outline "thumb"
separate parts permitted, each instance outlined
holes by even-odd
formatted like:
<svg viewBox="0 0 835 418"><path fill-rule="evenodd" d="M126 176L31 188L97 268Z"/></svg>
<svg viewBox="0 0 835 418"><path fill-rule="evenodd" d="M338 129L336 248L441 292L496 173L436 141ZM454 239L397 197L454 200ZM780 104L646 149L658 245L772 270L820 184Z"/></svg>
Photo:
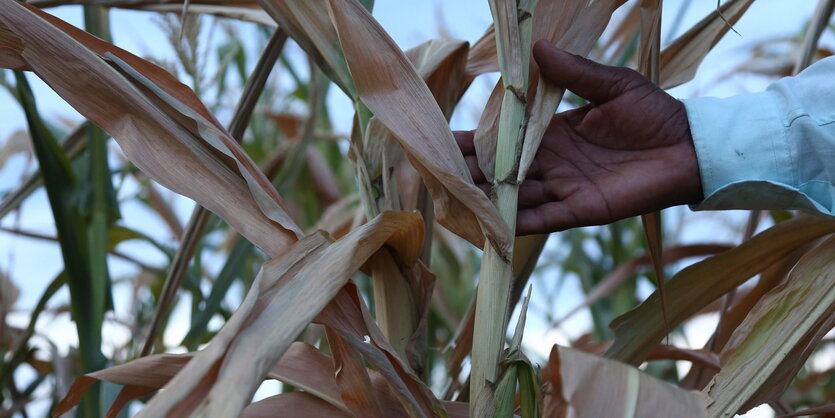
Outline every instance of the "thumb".
<svg viewBox="0 0 835 418"><path fill-rule="evenodd" d="M540 40L533 46L533 54L538 64L543 77L558 86L569 90L596 105L608 101L634 86L640 75L626 68L605 66L577 55L572 54L557 48L546 41Z"/></svg>

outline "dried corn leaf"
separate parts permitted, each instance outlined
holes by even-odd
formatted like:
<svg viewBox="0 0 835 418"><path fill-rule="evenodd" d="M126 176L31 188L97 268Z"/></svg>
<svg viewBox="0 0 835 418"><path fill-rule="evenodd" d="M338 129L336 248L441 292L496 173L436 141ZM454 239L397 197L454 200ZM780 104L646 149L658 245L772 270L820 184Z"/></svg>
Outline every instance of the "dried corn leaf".
<svg viewBox="0 0 835 418"><path fill-rule="evenodd" d="M417 261L422 247L421 235L423 226L419 215L405 212L386 212L330 245L323 234L312 234L289 248L285 254L264 266L241 306L206 348L202 351L141 411L140 416L182 416L193 413L216 417L237 416L249 401L263 378L304 328L332 299L362 265L385 243L396 250L400 263L411 265Z"/></svg>
<svg viewBox="0 0 835 418"><path fill-rule="evenodd" d="M485 34L469 49L466 67L466 76L468 81L470 81L479 75L491 72L499 72L499 66L496 47L495 32L492 24Z"/></svg>
<svg viewBox="0 0 835 418"><path fill-rule="evenodd" d="M785 279L800 257L809 250L809 244L798 247L791 255L785 257L761 273L756 285L741 295L737 293L734 304L727 310L722 318L721 326L717 326L716 332L704 347L715 352L720 352L725 346L731 335L739 326L753 308L762 298L766 294ZM705 369L701 367L692 367L685 378L681 380L680 386L689 389L700 390L704 389L718 370Z"/></svg>
<svg viewBox="0 0 835 418"><path fill-rule="evenodd" d="M0 6L0 43L11 51L80 113L106 130L121 146L126 155L150 177L171 190L191 197L226 220L243 235L270 254L276 255L301 235L299 229L285 212L278 194L248 156L226 132L191 91L162 69L94 37L28 5L14 2L3 2ZM14 66L15 62L0 54L0 66Z"/></svg>
<svg viewBox="0 0 835 418"><path fill-rule="evenodd" d="M316 418L350 418L355 416L341 410L313 395L306 392L289 392L267 398L249 405L242 412L240 416L243 418L280 418L284 417L291 418L295 417Z"/></svg>
<svg viewBox="0 0 835 418"><path fill-rule="evenodd" d="M213 339L207 348L195 354L193 360L165 385L167 389L159 394L140 412L140 416L181 416L193 413L214 416L237 416L249 401L263 378L290 345L295 337L327 304L364 262L384 244L392 248L401 264L408 266L416 263L421 252L423 226L419 214L403 212L386 212L331 245L325 235L318 233L306 237L292 246L281 256L264 266L244 301L232 317ZM376 339L383 340L378 329L370 332ZM355 334L345 333L342 337L358 338ZM374 321L369 316L358 321ZM236 387L235 391L228 391L229 386ZM360 345L368 345L360 339Z"/></svg>
<svg viewBox="0 0 835 418"><path fill-rule="evenodd" d="M412 416L434 416L443 411L443 406L434 396L429 388L415 374L408 370L403 361L397 355L395 350L386 340L376 323L367 310L360 294L354 284L349 284L321 313L316 320L332 329L357 351L361 353L367 362L375 367L386 378L394 396L399 402L402 408Z"/></svg>
<svg viewBox="0 0 835 418"><path fill-rule="evenodd" d="M827 27L831 17L835 11L835 1L831 0L820 0L811 18L802 43L800 46L800 54L798 54L792 73L797 74L810 65L818 50L817 48L821 35Z"/></svg>
<svg viewBox="0 0 835 418"><path fill-rule="evenodd" d="M233 19L260 24L265 26L276 27L276 21L262 9L258 7L252 7L217 4L203 4L195 3L189 0L189 5L187 11L190 14L203 14ZM182 4L150 4L143 6L136 7L134 9L152 11L163 13L180 13L183 9Z"/></svg>
<svg viewBox="0 0 835 418"><path fill-rule="evenodd" d="M610 294L634 274L638 269L652 264L649 254L644 254L622 264L604 278L588 292L583 303L572 309L554 324L559 324L583 309L595 303ZM662 264L670 264L689 257L707 256L714 255L732 249L732 245L712 244L695 244L682 246L668 247L662 251Z"/></svg>
<svg viewBox="0 0 835 418"><path fill-rule="evenodd" d="M527 71L527 61L523 63L523 57L527 56L520 42L520 34L519 19L517 11L517 0L488 0L494 22L497 55L503 83L505 89L518 91L522 89Z"/></svg>
<svg viewBox="0 0 835 418"><path fill-rule="evenodd" d="M185 354L161 354L142 357L127 363L81 376L74 381L66 397L52 410L55 416L61 415L67 412L78 403L86 390L97 381L105 381L125 386L119 396L122 401L112 404L107 417L116 416L123 408L126 401L162 388L166 384L194 357L196 353ZM339 395L339 390L334 380L335 373L331 359L311 345L295 341L276 365L270 371L267 376L295 386L348 413Z"/></svg>
<svg viewBox="0 0 835 418"><path fill-rule="evenodd" d="M446 120L450 119L452 113L460 98L460 94L466 82L465 75L469 47L467 42L453 39L435 39L423 43L406 51L405 54L414 67L418 75L425 83L434 97Z"/></svg>
<svg viewBox="0 0 835 418"><path fill-rule="evenodd" d="M374 391L369 390L372 386L368 371L359 353L355 350L337 333L325 326L328 344L333 357L333 368L338 371L335 375L335 379L340 391L342 401L354 416L361 417L384 417L380 403Z"/></svg>
<svg viewBox="0 0 835 418"><path fill-rule="evenodd" d="M568 348L555 345L552 349L547 366L542 370L544 399L545 408L542 416L555 417L607 417L611 416L636 417L706 417L705 413L706 397L698 392L684 390L646 374L634 367L615 361L605 359Z"/></svg>
<svg viewBox="0 0 835 418"><path fill-rule="evenodd" d="M335 380L336 372L332 359L311 345L295 341L281 358L279 362L270 372L267 376L274 378L310 393L345 412L350 412L343 402L338 385Z"/></svg>
<svg viewBox="0 0 835 418"><path fill-rule="evenodd" d="M586 56L609 23L612 13L626 1L624 0L599 0L591 3L583 2L567 2L565 6L552 9L552 31L546 39L554 43L557 47L578 55ZM546 80L540 80L536 88L536 92L528 106L530 117L525 135L517 180L523 181L540 145L543 136L563 96L564 91Z"/></svg>
<svg viewBox="0 0 835 418"><path fill-rule="evenodd" d="M739 411L743 412L761 403L773 400L780 396L821 340L835 325L835 238L830 238L803 256L791 272L788 280L768 293L751 311L743 322L736 330L720 355L722 369L705 390L713 400L707 409L711 416L731 416Z"/></svg>
<svg viewBox="0 0 835 418"><path fill-rule="evenodd" d="M639 71L647 78L656 83L658 82L659 55L660 45L662 0L641 0L640 5L640 28L639 63Z"/></svg>
<svg viewBox="0 0 835 418"><path fill-rule="evenodd" d="M449 39L430 40L404 52L420 76L426 83L447 120L449 120L463 92L467 88L469 81L465 72L469 48L466 42ZM421 211L428 227L427 236L431 236L431 229L434 222L434 214L431 202L420 175L406 159L388 160L394 167L394 178L400 198L400 207L407 210L416 209ZM385 140L396 144L396 138L390 137Z"/></svg>
<svg viewBox="0 0 835 418"><path fill-rule="evenodd" d="M143 357L122 365L112 367L84 375L75 379L66 396L55 407L52 412L53 416L60 416L67 412L81 401L83 395L96 381L104 381L124 385L123 391L130 393L134 397L157 390L176 375L192 357L192 353L187 354L165 354ZM107 413L108 418L114 416L124 407L124 402L115 402Z"/></svg>
<svg viewBox="0 0 835 418"><path fill-rule="evenodd" d="M698 365L707 367L715 370L719 370L721 366L717 354L704 349L698 350L690 349L686 349L666 344L659 344L648 356L647 360L678 360L687 361Z"/></svg>
<svg viewBox="0 0 835 418"><path fill-rule="evenodd" d="M799 216L783 222L761 233L735 248L690 266L679 272L667 282L668 318L670 327L675 327L705 306L767 268L795 250L799 246L835 231L835 221L804 216ZM615 319L610 326L615 332L615 343L605 356L632 364L640 364L651 350L665 336L665 327L661 317L659 299L656 292L635 309Z"/></svg>
<svg viewBox="0 0 835 418"><path fill-rule="evenodd" d="M631 44L633 39L639 32L639 27L641 19L641 4L636 2L622 19L602 46L592 51L590 57L596 61L605 62L614 62L617 60L632 57L626 57L624 53Z"/></svg>
<svg viewBox="0 0 835 418"><path fill-rule="evenodd" d="M363 102L395 135L414 166L421 174L435 202L435 210L440 223L475 244L482 247L484 236L504 253L509 248L511 237L507 226L485 194L473 184L470 174L443 115L431 93L402 52L374 18L355 0L338 2L329 0L330 12L359 94Z"/></svg>
<svg viewBox="0 0 835 418"><path fill-rule="evenodd" d="M743 15L754 0L730 0L704 18L662 51L660 58L660 86L665 89L671 88L690 81L695 75L699 66L707 54L731 28L731 24L736 23Z"/></svg>
<svg viewBox="0 0 835 418"><path fill-rule="evenodd" d="M258 4L286 31L307 54L314 58L320 69L351 98L357 98L356 87L347 66L337 34L328 16L327 0L258 0Z"/></svg>

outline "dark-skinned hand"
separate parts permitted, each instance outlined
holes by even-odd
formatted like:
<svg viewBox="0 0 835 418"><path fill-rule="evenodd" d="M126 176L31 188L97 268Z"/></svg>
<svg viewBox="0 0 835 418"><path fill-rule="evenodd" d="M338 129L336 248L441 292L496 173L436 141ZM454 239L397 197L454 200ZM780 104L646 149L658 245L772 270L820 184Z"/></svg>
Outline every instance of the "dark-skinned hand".
<svg viewBox="0 0 835 418"><path fill-rule="evenodd" d="M695 203L702 200L701 183L697 161L684 105L635 71L624 68L605 66L558 49L541 40L534 45L533 54L545 79L587 100L589 104L580 108L556 114L551 121L526 179L520 186L517 234L524 235L557 231L580 226L607 224L627 217L644 214L677 205ZM490 186L478 166L473 141L473 131L464 131L455 134L475 181L483 189L489 190Z"/></svg>

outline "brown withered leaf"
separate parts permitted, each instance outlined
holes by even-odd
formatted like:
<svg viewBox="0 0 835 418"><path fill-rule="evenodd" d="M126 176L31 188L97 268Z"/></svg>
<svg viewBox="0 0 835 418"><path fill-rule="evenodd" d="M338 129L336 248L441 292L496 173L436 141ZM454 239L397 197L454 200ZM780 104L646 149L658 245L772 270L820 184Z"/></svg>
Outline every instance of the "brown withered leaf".
<svg viewBox="0 0 835 418"><path fill-rule="evenodd" d="M333 358L333 366L336 371L335 379L339 389L342 401L354 416L371 417L383 417L381 404L372 388L371 380L362 357L359 352L355 350L336 332L325 325L327 339Z"/></svg>
<svg viewBox="0 0 835 418"><path fill-rule="evenodd" d="M124 406L126 401L158 389L176 375L192 357L192 353L187 354L162 354L143 357L127 363L101 370L76 378L65 397L55 407L52 412L54 417L63 415L80 402L83 395L96 381L104 381L124 385L124 388L108 412L106 417L115 417Z"/></svg>
<svg viewBox="0 0 835 418"><path fill-rule="evenodd" d="M356 88L346 65L342 50L335 30L328 16L327 0L258 0L258 4L287 32L306 53L314 59L321 70L351 98L356 98Z"/></svg>
<svg viewBox="0 0 835 418"><path fill-rule="evenodd" d="M684 390L655 378L634 367L615 361L602 358L565 347L555 345L552 349L548 364L542 369L544 402L543 416L556 417L576 416L581 417L623 416L646 417L706 417L705 408L707 401L706 397L698 392Z"/></svg>
<svg viewBox="0 0 835 418"><path fill-rule="evenodd" d="M331 328L364 357L366 361L384 376L402 408L413 416L433 416L443 410L443 406L434 396L429 388L413 373L408 369L403 360L398 357L395 350L388 342L367 309L355 285L348 284L319 315L316 321Z"/></svg>
<svg viewBox="0 0 835 418"><path fill-rule="evenodd" d="M273 396L254 403L247 406L242 412L240 416L243 418L272 418L279 417L332 418L349 418L355 416L341 410L313 395L309 393L296 391Z"/></svg>
<svg viewBox="0 0 835 418"><path fill-rule="evenodd" d="M762 272L755 286L746 292L738 292L733 305L726 311L721 324L705 346L706 349L710 349L714 352L720 352L725 346L731 335L739 326L753 308L762 298L766 294L785 279L800 257L809 250L809 244L799 246L794 252L780 260ZM681 387L698 390L704 389L716 373L716 370L708 369L694 365L680 383Z"/></svg>
<svg viewBox="0 0 835 418"><path fill-rule="evenodd" d="M588 292L583 303L572 309L554 324L559 324L583 309L595 303L608 295L616 289L637 271L641 267L651 265L651 259L648 253L623 263L605 277ZM732 249L733 245L721 244L692 244L690 245L678 246L665 248L662 253L662 264L674 263L685 258L714 255Z"/></svg>
<svg viewBox="0 0 835 418"><path fill-rule="evenodd" d="M3 2L0 6L0 43L4 52L0 56L0 66L13 67L22 62L48 84L80 113L107 131L118 142L129 159L149 176L167 188L192 198L224 219L244 236L268 253L276 255L302 235L299 229L283 208L280 197L252 160L206 109L191 90L160 68L92 36L56 18L23 3ZM8 59L8 50L15 58Z"/></svg>
<svg viewBox="0 0 835 418"><path fill-rule="evenodd" d="M264 266L253 287L260 291L250 291L242 305L206 348L180 373L141 412L141 416L183 415L193 413L219 417L236 416L246 406L263 378L304 328L336 295L361 266L384 244L397 250L397 254L404 265L413 265L418 259L422 245L421 234L424 226L419 215L405 212L384 212L376 218L357 228L332 244L320 233L309 236L290 248L287 253ZM236 391L229 391L228 387L235 387Z"/></svg>
<svg viewBox="0 0 835 418"><path fill-rule="evenodd" d="M763 297L734 332L727 344L720 354L722 369L705 390L712 399L707 411L715 416L728 415L743 412L762 403L774 400L782 394L821 340L835 326L835 238L830 237L801 258L791 272L788 280L779 285Z"/></svg>
<svg viewBox="0 0 835 418"><path fill-rule="evenodd" d="M687 267L671 278L666 284L669 326L674 327L716 299L777 262L803 244L835 231L835 221L802 215L780 223L732 249ZM615 331L615 343L605 356L632 364L640 364L656 344L661 341L666 331L661 317L657 293L653 294L635 309L615 319L610 326Z"/></svg>
<svg viewBox="0 0 835 418"><path fill-rule="evenodd" d="M196 353L190 362L148 403L138 416L182 416L194 413L222 417L240 415L263 379L301 331L340 291L354 274L381 246L386 245L394 251L399 263L407 266L416 264L421 252L423 224L419 214L404 212L385 212L332 244L324 233L314 233L290 246L285 253L263 266L250 291L238 309L205 349ZM342 337L357 338L355 334L345 333ZM385 341L376 329L375 338Z"/></svg>
<svg viewBox="0 0 835 418"><path fill-rule="evenodd" d="M364 103L395 136L415 167L422 176L435 203L435 211L440 223L478 246L482 246L485 237L504 253L509 249L511 237L508 228L493 205L480 189L473 184L472 178L443 115L430 91L417 74L413 66L375 19L355 0L338 2L329 0L329 10L359 95Z"/></svg>
<svg viewBox="0 0 835 418"><path fill-rule="evenodd" d="M499 67L496 47L495 32L492 24L485 34L469 49L466 67L466 76L468 81L470 81L479 75L491 72L499 72Z"/></svg>

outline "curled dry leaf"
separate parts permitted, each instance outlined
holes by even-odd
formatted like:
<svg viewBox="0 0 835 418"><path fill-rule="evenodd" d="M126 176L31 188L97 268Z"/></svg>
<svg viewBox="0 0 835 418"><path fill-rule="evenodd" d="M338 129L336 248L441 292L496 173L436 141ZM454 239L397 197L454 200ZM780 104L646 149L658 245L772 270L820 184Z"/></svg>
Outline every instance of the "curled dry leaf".
<svg viewBox="0 0 835 418"><path fill-rule="evenodd" d="M799 246L835 231L835 221L807 216L799 216L783 222L759 234L735 248L687 267L671 278L666 285L669 326L675 327L705 306L780 260ZM655 345L661 341L665 334L665 327L661 317L659 299L656 292L635 309L615 319L610 326L615 331L615 342L605 356L632 364L640 364Z"/></svg>
<svg viewBox="0 0 835 418"><path fill-rule="evenodd" d="M413 416L434 416L443 411L443 406L434 396L429 388L415 374L411 372L397 355L395 349L388 342L365 306L356 286L349 284L344 291L337 295L315 320L331 328L350 345L364 357L366 361L382 374L388 382L394 396L403 409Z"/></svg>
<svg viewBox="0 0 835 418"><path fill-rule="evenodd" d="M258 4L287 32L306 53L314 59L321 70L351 98L357 98L356 89L347 66L336 32L328 16L328 7L325 0L258 0Z"/></svg>
<svg viewBox="0 0 835 418"><path fill-rule="evenodd" d="M693 363L693 367L700 366L706 367L717 372L720 368L719 358L717 354L705 349L688 349L666 344L659 344L647 355L647 360L678 360L687 361ZM573 348L594 355L602 355L613 344L612 340L603 341L599 342L591 340L591 336L586 334L573 344Z"/></svg>
<svg viewBox="0 0 835 418"><path fill-rule="evenodd" d="M466 67L466 75L468 82L477 76L486 73L499 71L499 65L497 57L497 53L495 36L495 32L492 25L485 33L469 50Z"/></svg>
<svg viewBox="0 0 835 418"><path fill-rule="evenodd" d="M707 410L713 416L730 416L777 398L782 394L824 336L829 333L835 323L835 238L829 238L801 258L791 272L789 279L769 292L750 312L733 334L720 355L722 369L705 390L713 400Z"/></svg>
<svg viewBox="0 0 835 418"><path fill-rule="evenodd" d="M363 102L396 137L412 163L422 176L435 203L435 211L440 223L478 246L483 246L484 236L503 252L507 252L511 239L508 227L484 193L474 185L468 169L442 113L425 83L420 79L413 66L375 19L356 0L346 1L328 1L329 9L359 95Z"/></svg>
<svg viewBox="0 0 835 418"><path fill-rule="evenodd" d="M465 75L469 47L467 42L453 39L435 39L423 43L406 51L405 54L414 67L418 75L425 83L436 100L437 104L444 116L448 121L460 97L460 93L465 89L467 82Z"/></svg>
<svg viewBox="0 0 835 418"><path fill-rule="evenodd" d="M743 293L737 293L734 304L726 311L721 323L712 337L704 347L718 353L724 348L730 337L762 297L787 278L788 274L796 264L799 258L809 250L809 243L799 247L793 252L762 272L755 286ZM680 386L690 389L701 390L708 384L715 374L716 370L694 366L680 382ZM715 310L722 309L719 305Z"/></svg>
<svg viewBox="0 0 835 418"><path fill-rule="evenodd" d="M327 337L328 345L333 356L333 364L338 373L334 373L336 382L343 402L353 415L359 417L383 417L380 403L374 391L370 390L371 386L371 380L362 358L358 351L354 350L341 336L326 326L325 328Z"/></svg>
<svg viewBox="0 0 835 418"><path fill-rule="evenodd" d="M396 377L404 391L403 395L415 400L414 405L429 405L429 411L439 404L419 379L412 374L409 383L402 383L399 376L411 375L395 356L368 312L358 305L362 303L358 295L350 295L340 291L359 268L385 244L393 250L399 263L407 266L416 264L421 252L423 224L419 215L405 212L386 212L333 243L322 233L311 234L290 247L279 257L264 265L242 304L204 350L193 354L193 358L171 379L170 371L163 377L168 380L164 391L155 396L138 416L183 416L191 414L202 414L215 417L238 416L248 403L260 383L291 345L299 333L329 304L342 306L335 316L319 318L321 322L333 328L356 349L360 346L362 355L379 370L392 370L387 377ZM139 390L145 393L158 388L158 384L152 388L143 385L138 389L129 388L124 396L127 400ZM62 404L71 406L81 395L74 392ZM83 392L90 376L80 377L77 389ZM372 335L375 349L362 339L361 335ZM141 359L120 367L127 367L138 362L151 360ZM332 398L323 397L324 401L332 402ZM283 374L293 375L285 368ZM322 391L333 391L323 386Z"/></svg>
<svg viewBox="0 0 835 418"><path fill-rule="evenodd" d="M698 392L684 390L646 374L634 367L615 361L609 360L568 348L555 345L552 349L548 364L542 370L544 401L543 416L554 417L593 417L616 416L651 417L706 417L705 413L706 397Z"/></svg>
<svg viewBox="0 0 835 418"><path fill-rule="evenodd" d="M269 254L276 255L301 236L300 230L284 210L277 192L251 159L206 109L191 90L162 69L26 4L14 2L1 2L0 11L0 67L32 70L85 117L103 128L118 142L129 159L150 177L169 189L192 198L224 219L242 234Z"/></svg>
<svg viewBox="0 0 835 418"><path fill-rule="evenodd" d="M261 380L304 328L338 293L359 268L385 243L397 250L397 255L404 265L414 265L421 251L423 225L419 215L405 212L386 212L331 244L321 232L311 235L289 248L286 254L265 265L250 292L239 309L215 337L207 348L196 355L194 360L143 409L140 416L181 416L192 413L216 417L237 416L250 400ZM228 387L235 387L236 391L229 391Z"/></svg>
<svg viewBox="0 0 835 418"><path fill-rule="evenodd" d="M96 381L104 381L124 385L122 391L108 412L107 417L115 417L129 399L157 390L177 374L193 356L189 354L162 354L140 358L125 364L101 370L76 378L65 397L55 407L52 412L53 416L63 415L80 402L83 395Z"/></svg>

